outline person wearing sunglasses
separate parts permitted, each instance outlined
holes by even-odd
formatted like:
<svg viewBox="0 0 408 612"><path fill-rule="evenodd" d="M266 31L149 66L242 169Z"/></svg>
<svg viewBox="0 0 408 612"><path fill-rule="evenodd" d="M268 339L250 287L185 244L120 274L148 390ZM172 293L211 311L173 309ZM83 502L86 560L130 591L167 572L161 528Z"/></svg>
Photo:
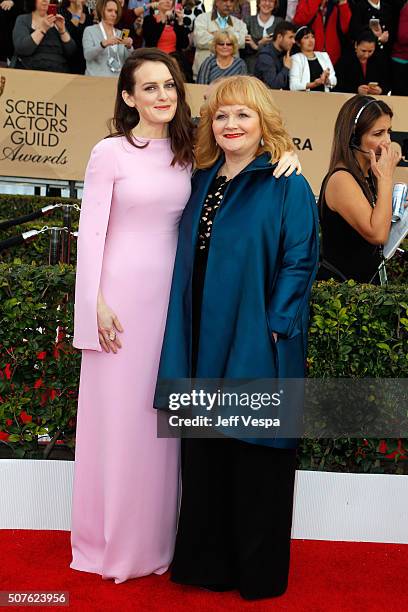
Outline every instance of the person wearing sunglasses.
<svg viewBox="0 0 408 612"><path fill-rule="evenodd" d="M247 68L244 60L236 56L238 48L238 42L236 37L232 32L226 31L219 31L214 34L214 38L211 47L212 55L205 59L200 68L198 73L197 80L197 84L209 84L222 77L247 74Z"/></svg>
<svg viewBox="0 0 408 612"><path fill-rule="evenodd" d="M201 65L206 58L210 56L213 37L216 32L226 30L234 33L237 38L239 50L245 48L245 38L247 34L247 26L242 20L235 17L232 14L235 8L235 4L234 0L214 0L212 10L202 14L197 17L194 24L193 41L196 50L194 59L193 68L194 77L196 78Z"/></svg>

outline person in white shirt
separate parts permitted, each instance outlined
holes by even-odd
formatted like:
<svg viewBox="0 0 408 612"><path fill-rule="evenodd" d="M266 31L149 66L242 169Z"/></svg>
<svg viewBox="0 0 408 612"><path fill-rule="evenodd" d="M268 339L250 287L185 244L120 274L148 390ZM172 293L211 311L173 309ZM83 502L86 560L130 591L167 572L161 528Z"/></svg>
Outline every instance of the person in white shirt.
<svg viewBox="0 0 408 612"><path fill-rule="evenodd" d="M133 50L133 40L129 36L122 38L122 31L115 28L121 16L122 8L119 0L97 0L96 7L96 12L99 23L85 28L82 41L84 57L86 62L86 68L85 75L92 76L118 77L124 62Z"/></svg>
<svg viewBox="0 0 408 612"><path fill-rule="evenodd" d="M235 0L215 0L212 11L199 15L196 19L194 25L193 39L196 49L193 67L193 73L196 78L199 69L204 60L211 54L210 47L213 40L213 36L216 31L223 30L231 31L236 37L238 42L238 47L242 50L245 46L245 38L247 34L247 27L244 22L231 15L235 7Z"/></svg>
<svg viewBox="0 0 408 612"><path fill-rule="evenodd" d="M289 82L289 90L308 91L318 91L329 92L337 83L334 67L327 52L319 52L314 50L315 46L315 39L313 31L307 26L303 26L296 31L295 41L301 51L292 56L292 65L290 69Z"/></svg>

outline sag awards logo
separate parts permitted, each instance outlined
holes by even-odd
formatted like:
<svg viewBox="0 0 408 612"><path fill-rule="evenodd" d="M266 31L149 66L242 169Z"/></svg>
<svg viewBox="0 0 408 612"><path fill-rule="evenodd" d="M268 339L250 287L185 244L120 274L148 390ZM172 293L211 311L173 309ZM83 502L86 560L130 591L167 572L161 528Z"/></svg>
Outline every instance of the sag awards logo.
<svg viewBox="0 0 408 612"><path fill-rule="evenodd" d="M6 77L0 76L0 95L3 108L2 132L8 134L8 141L0 152L0 161L9 160L9 161L26 162L42 164L63 165L67 164L67 152L65 148L61 148L61 135L66 134L68 128L67 105L48 101L35 101L27 99L17 99L9 98L5 95L6 83Z"/></svg>
<svg viewBox="0 0 408 612"><path fill-rule="evenodd" d="M297 149L297 150L302 151L306 150L313 151L312 143L310 138L302 139L297 137L293 137L292 139L293 143Z"/></svg>

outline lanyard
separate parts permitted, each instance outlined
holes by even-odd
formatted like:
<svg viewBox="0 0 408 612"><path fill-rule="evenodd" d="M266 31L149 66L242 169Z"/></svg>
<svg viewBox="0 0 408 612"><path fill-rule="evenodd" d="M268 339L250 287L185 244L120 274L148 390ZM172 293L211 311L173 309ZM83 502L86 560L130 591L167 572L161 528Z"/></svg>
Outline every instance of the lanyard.
<svg viewBox="0 0 408 612"><path fill-rule="evenodd" d="M101 30L104 40L107 40L108 38L104 28L102 22L99 22L99 26ZM117 51L117 44L113 45L111 45L108 48L108 52L110 47L112 48L112 50ZM115 29L113 29L115 35L117 34Z"/></svg>
<svg viewBox="0 0 408 612"><path fill-rule="evenodd" d="M113 45L106 46L108 53L108 63L107 61L109 67L112 72L119 72L121 68L121 61L119 55L118 48L118 44ZM102 23L101 21L99 24L104 40L107 40L108 38ZM115 29L113 29L115 35L117 36L117 33Z"/></svg>

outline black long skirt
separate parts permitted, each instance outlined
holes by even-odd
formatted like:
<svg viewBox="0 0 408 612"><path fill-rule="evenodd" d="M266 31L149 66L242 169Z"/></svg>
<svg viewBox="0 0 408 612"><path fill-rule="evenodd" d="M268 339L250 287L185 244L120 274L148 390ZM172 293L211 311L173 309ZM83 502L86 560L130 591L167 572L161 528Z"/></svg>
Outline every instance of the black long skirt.
<svg viewBox="0 0 408 612"><path fill-rule="evenodd" d="M296 449L278 449L252 444L229 438L217 439L182 439L182 497L175 553L171 571L171 580L177 583L200 586L218 591L238 589L243 598L250 600L279 596L287 589L289 565Z"/></svg>

